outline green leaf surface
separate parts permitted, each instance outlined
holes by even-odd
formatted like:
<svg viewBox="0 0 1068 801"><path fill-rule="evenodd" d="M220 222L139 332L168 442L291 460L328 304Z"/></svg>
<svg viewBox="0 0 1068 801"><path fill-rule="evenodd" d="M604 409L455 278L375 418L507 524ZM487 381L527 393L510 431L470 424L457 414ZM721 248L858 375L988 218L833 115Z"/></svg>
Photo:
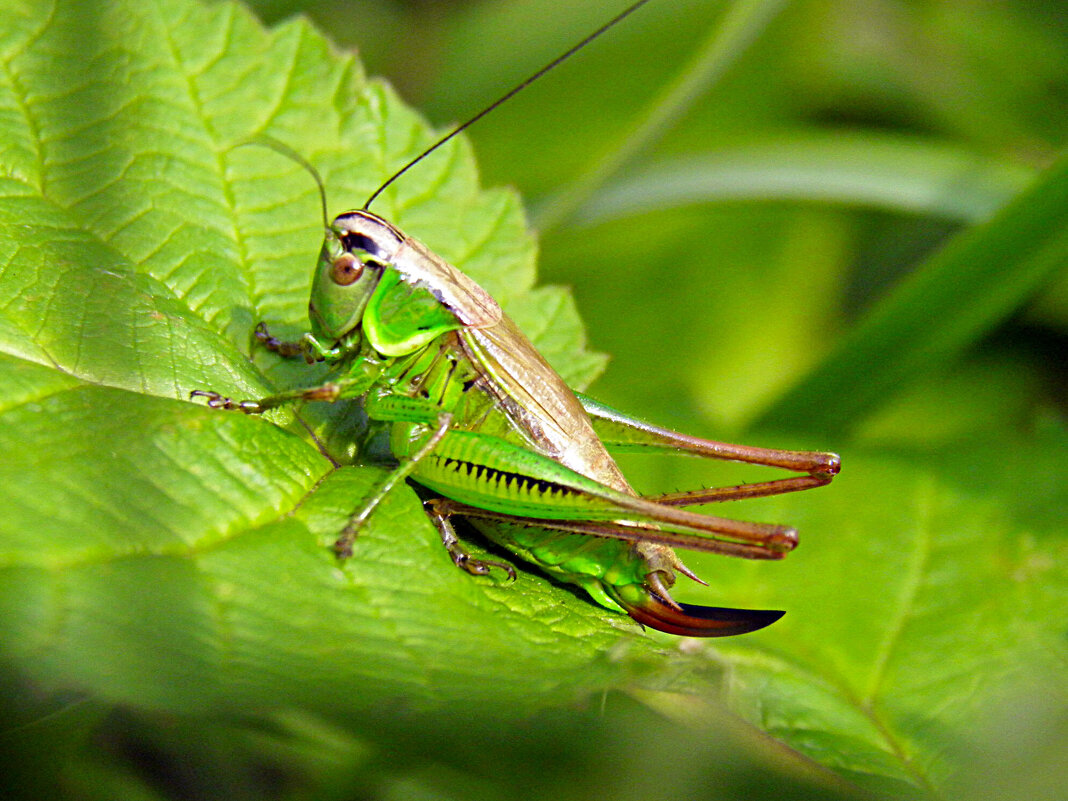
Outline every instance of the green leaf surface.
<svg viewBox="0 0 1068 801"><path fill-rule="evenodd" d="M187 400L192 389L211 388L236 397L260 397L295 374L275 369L269 354L249 358L250 329L258 319L303 331L309 279L320 237L313 182L301 170L271 151L234 145L265 132L301 151L322 170L335 201L354 205L433 136L423 122L301 21L267 32L238 6L160 3L5 3L3 110L4 177L0 202L0 384L3 388L0 474L12 501L0 529L0 629L6 661L47 688L85 690L111 700L179 711L262 708L282 703L337 709L315 675L356 688L341 706L356 710L402 696L418 707L469 698L496 704L533 704L529 677L540 676L538 705L602 685L613 672L598 654L636 626L534 576L525 576L519 592L454 570L412 492L397 492L361 539L356 559L339 567L327 546L378 472L365 467L334 471L311 442L266 420L214 413ZM573 304L557 289L532 290L534 250L514 194L479 190L474 163L463 144L449 147L381 200L380 209L476 277L512 310L572 383L586 384L604 362L586 350Z"/></svg>

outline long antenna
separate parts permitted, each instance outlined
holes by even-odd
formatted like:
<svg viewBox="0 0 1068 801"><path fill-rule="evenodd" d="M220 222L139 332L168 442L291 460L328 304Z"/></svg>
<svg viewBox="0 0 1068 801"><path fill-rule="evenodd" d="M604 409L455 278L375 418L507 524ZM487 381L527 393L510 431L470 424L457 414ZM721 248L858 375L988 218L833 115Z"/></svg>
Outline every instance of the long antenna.
<svg viewBox="0 0 1068 801"><path fill-rule="evenodd" d="M373 193L362 206L362 210L368 210L372 202L389 186L412 167L432 152L498 107L620 22L646 4L650 0L638 0L599 28L543 67L469 119L438 140L398 170Z"/></svg>
<svg viewBox="0 0 1068 801"><path fill-rule="evenodd" d="M261 146L272 150L280 155L293 161L306 170L312 177L318 188L324 229L329 227L329 222L325 184L320 174L313 164L287 144L267 134L257 134L234 144L230 149L247 146Z"/></svg>

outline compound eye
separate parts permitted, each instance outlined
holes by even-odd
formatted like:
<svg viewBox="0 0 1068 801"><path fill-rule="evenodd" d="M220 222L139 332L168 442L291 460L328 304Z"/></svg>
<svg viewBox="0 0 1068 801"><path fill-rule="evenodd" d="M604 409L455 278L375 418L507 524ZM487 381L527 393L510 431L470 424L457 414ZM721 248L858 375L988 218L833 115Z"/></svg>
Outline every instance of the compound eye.
<svg viewBox="0 0 1068 801"><path fill-rule="evenodd" d="M340 238L343 247L347 252L358 251L362 251L372 255L378 255L380 250L377 242L373 239L365 235L349 231L341 233Z"/></svg>
<svg viewBox="0 0 1068 801"><path fill-rule="evenodd" d="M351 285L359 279L364 269L364 265L356 255L346 252L337 257L333 263L331 271L331 278L336 285L343 286Z"/></svg>

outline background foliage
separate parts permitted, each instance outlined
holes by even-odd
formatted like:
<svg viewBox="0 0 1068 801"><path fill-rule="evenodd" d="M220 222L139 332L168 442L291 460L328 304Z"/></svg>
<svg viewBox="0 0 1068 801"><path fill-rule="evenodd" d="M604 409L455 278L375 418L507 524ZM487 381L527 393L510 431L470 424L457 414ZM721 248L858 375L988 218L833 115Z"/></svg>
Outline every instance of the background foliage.
<svg viewBox="0 0 1068 801"><path fill-rule="evenodd" d="M846 468L832 487L807 495L736 504L730 514L798 524L803 546L780 565L688 557L712 588L687 587L687 600L788 609L782 622L754 636L698 645L648 634L530 571L509 588L452 571L411 496L399 492L361 540L359 558L339 569L324 547L373 471L329 468L294 420L214 415L184 400L195 387L251 398L304 376L248 349L248 330L260 318L287 335L300 332L316 238L316 204L308 177L273 153L231 146L257 131L281 138L324 171L333 211L355 204L430 136L415 116L292 13L306 11L340 48L359 47L370 74L384 74L437 126L467 116L611 15L621 4L598 0L567 11L549 2L256 4L270 31L239 6L164 0L149 4L4 1L0 101L0 476L9 501L0 525L0 641L5 789L31 797L169 798L838 797L1061 797L1068 749L1065 496L1068 485L1064 352L1068 315L1068 178L1062 153L1068 120L1068 20L1055 2L657 2L472 131L484 186L518 186L540 236L539 284L571 284L594 349L613 358L590 392L621 409L697 434L762 444L839 450ZM462 144L424 165L376 208L484 282L573 382L587 383L604 363L584 342L567 294L534 288L533 241L524 234L514 194L477 191L468 148ZM627 461L627 472L646 490L758 479L760 472L661 459ZM308 410L307 420L329 434L346 420Z"/></svg>

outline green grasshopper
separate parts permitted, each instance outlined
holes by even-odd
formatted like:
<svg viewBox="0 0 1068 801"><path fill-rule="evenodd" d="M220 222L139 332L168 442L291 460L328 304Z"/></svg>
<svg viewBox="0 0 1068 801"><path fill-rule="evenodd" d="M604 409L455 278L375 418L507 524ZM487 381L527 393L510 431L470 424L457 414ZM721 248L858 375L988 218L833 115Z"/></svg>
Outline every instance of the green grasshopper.
<svg viewBox="0 0 1068 801"><path fill-rule="evenodd" d="M325 194L314 168L286 147L275 147L306 166L319 181L324 210L325 238L314 276L310 302L311 331L297 342L280 342L260 323L255 339L280 355L327 363L333 369L328 382L252 401L234 401L215 392L198 390L191 395L206 397L210 407L256 414L296 401L361 401L369 425L352 433L361 453L375 452L374 442L387 441L393 467L381 483L357 504L333 546L339 558L352 557L357 536L381 501L403 481L415 486L455 565L480 576L497 566L515 579L511 565L473 558L459 542L452 520L464 519L493 542L562 581L580 586L598 603L660 631L689 636L725 636L757 630L777 620L783 612L698 606L675 602L670 593L678 572L704 584L676 556L673 547L758 559L779 559L796 546L798 534L790 527L739 521L690 511L681 507L797 491L828 484L839 469L839 457L830 453L784 451L726 444L684 435L633 419L572 391L486 291L451 264L367 208L381 190L433 150L645 2L641 1L517 88L423 152L381 186L360 209L343 213L327 224ZM610 454L611 450L680 453L782 468L801 474L760 483L644 497L634 492Z"/></svg>

